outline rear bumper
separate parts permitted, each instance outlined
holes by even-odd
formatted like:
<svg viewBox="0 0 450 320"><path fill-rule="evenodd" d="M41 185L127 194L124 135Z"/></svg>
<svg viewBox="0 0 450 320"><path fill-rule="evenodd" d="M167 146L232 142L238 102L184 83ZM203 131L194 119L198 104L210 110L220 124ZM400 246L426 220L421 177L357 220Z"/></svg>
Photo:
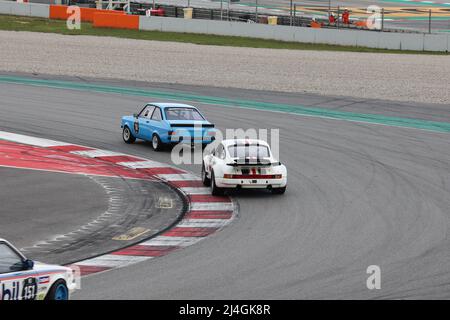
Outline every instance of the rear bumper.
<svg viewBox="0 0 450 320"><path fill-rule="evenodd" d="M166 137L168 138L162 140L163 143L170 144L177 144L181 143L188 144L209 144L215 141L215 137L201 137L192 139L191 137Z"/></svg>
<svg viewBox="0 0 450 320"><path fill-rule="evenodd" d="M221 188L238 188L253 189L257 189L278 188L285 187L287 183L286 176L281 179L230 179L216 178L216 185Z"/></svg>

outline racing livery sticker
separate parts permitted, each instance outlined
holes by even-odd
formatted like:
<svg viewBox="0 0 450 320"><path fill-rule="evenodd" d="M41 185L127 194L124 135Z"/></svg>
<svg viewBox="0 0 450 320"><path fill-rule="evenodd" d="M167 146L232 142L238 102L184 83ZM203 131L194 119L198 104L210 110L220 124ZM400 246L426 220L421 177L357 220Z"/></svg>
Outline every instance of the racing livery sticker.
<svg viewBox="0 0 450 320"><path fill-rule="evenodd" d="M19 299L28 300L35 300L37 293L38 287L37 282L35 278L26 278L28 279L14 281L10 282L2 282L0 289L0 300L21 300Z"/></svg>
<svg viewBox="0 0 450 320"><path fill-rule="evenodd" d="M44 277L39 277L39 285L44 284L48 284L50 281L50 277L48 276L42 276Z"/></svg>
<svg viewBox="0 0 450 320"><path fill-rule="evenodd" d="M22 296L23 300L33 300L36 298L37 290L37 282L35 278L28 278L23 281L23 283Z"/></svg>

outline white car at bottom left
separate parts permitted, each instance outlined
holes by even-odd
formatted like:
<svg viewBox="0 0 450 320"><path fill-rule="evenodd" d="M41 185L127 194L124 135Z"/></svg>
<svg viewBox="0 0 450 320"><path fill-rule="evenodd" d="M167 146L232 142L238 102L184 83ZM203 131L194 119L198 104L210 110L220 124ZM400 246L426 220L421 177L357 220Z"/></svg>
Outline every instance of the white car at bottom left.
<svg viewBox="0 0 450 320"><path fill-rule="evenodd" d="M71 293L77 287L75 276L73 270L67 267L44 264L27 259L24 255L6 240L0 239L0 300L68 300Z"/></svg>

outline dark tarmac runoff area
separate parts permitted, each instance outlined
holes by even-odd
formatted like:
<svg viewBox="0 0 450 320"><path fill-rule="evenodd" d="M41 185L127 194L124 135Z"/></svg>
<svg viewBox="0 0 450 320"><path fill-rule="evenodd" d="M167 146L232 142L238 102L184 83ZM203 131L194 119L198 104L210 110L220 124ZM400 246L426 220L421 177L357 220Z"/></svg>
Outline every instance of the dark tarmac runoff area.
<svg viewBox="0 0 450 320"><path fill-rule="evenodd" d="M179 194L166 185L157 181L85 175L72 174L1 167L0 172L1 185L0 192L0 216L2 220L0 227L0 237L6 239L22 250L27 257L48 263L66 264L95 256L103 253L122 248L143 240L169 227L178 220L185 210L184 203ZM114 239L134 229L139 227L143 234L124 241ZM169 199L173 207L167 208L158 208L158 203L160 198Z"/></svg>
<svg viewBox="0 0 450 320"><path fill-rule="evenodd" d="M108 209L108 198L103 187L87 176L22 169L6 168L0 168L0 178L2 185L0 196L0 215L2 223L0 225L0 236L13 243L18 248L32 246L38 242L70 231L94 219Z"/></svg>

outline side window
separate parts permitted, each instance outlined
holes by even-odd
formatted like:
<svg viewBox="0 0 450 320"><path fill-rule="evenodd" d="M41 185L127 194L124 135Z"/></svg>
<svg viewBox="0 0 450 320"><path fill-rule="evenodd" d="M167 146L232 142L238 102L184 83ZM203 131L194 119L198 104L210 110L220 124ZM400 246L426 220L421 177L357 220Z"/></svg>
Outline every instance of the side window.
<svg viewBox="0 0 450 320"><path fill-rule="evenodd" d="M222 144L221 144L217 147L215 155L219 158L221 159L225 159L225 155L224 148Z"/></svg>
<svg viewBox="0 0 450 320"><path fill-rule="evenodd" d="M153 106L148 106L141 112L140 117L150 118L155 107Z"/></svg>
<svg viewBox="0 0 450 320"><path fill-rule="evenodd" d="M222 144L221 147L221 154L220 158L223 159L225 159L226 156L224 147L223 146Z"/></svg>
<svg viewBox="0 0 450 320"><path fill-rule="evenodd" d="M219 145L216 149L214 154L215 156L220 158L220 149L221 145Z"/></svg>
<svg viewBox="0 0 450 320"><path fill-rule="evenodd" d="M4 243L0 243L0 274L3 273L14 272L23 270L22 259L18 254L7 245Z"/></svg>
<svg viewBox="0 0 450 320"><path fill-rule="evenodd" d="M161 109L157 107L154 110L153 114L151 119L154 120L158 121L162 120L162 118Z"/></svg>

